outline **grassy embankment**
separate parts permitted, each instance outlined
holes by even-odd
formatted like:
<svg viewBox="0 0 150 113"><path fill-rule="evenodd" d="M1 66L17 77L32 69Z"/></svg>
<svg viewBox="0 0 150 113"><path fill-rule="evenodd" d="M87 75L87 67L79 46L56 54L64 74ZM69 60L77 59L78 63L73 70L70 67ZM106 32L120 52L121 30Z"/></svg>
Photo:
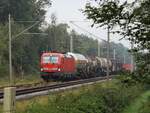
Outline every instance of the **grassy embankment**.
<svg viewBox="0 0 150 113"><path fill-rule="evenodd" d="M23 77L19 76L15 77L15 84L18 85L26 84L35 83L42 81L42 78L41 80L40 75L24 75ZM7 77L2 77L4 78L0 78L0 87L7 86L9 85L9 78Z"/></svg>
<svg viewBox="0 0 150 113"><path fill-rule="evenodd" d="M145 92L138 97L135 101L131 102L131 104L125 109L123 113L150 113L150 91L147 91Z"/></svg>
<svg viewBox="0 0 150 113"><path fill-rule="evenodd" d="M17 103L17 113L122 113L124 109L125 108L136 98L140 96L140 95L143 91L141 85L136 85L128 87L123 86L119 83L115 81L108 83L110 84L106 84L106 82L100 83L93 85L88 85L76 90L68 91L62 92L64 93L50 94L49 96L37 98L28 101L24 101Z"/></svg>
<svg viewBox="0 0 150 113"><path fill-rule="evenodd" d="M70 94L74 96L78 96L82 94L81 93L90 90L88 89L93 89L93 86L91 85L87 85L89 86L82 86L82 87L78 89L79 88L75 89L62 92L60 92L48 95L49 96L44 96L36 97L32 99L28 100L25 100L17 101L16 107L17 111L17 113L26 113L28 109L28 108L32 108L33 104L34 105L34 109L33 107L34 110L36 105L41 106L43 107L43 110L45 105L46 106L51 102L49 101L53 101L54 102L56 98L63 97L68 97L69 94L70 96ZM101 87L107 87L105 82L103 82L99 84ZM0 113L2 113L2 109L3 109L2 105L0 105ZM112 82L110 83L109 84L109 85L114 83ZM38 111L37 113L39 113Z"/></svg>
<svg viewBox="0 0 150 113"><path fill-rule="evenodd" d="M108 85L106 82L99 83L92 85L84 86L78 89L71 90L62 92L55 94L49 94L49 96L37 97L33 99L26 101L21 101L17 102L17 113L148 113L150 104L148 100L149 98L150 91L144 91L143 86L138 84L130 86L125 86L121 84L114 80L115 81L110 81ZM143 100L145 101L140 101Z"/></svg>

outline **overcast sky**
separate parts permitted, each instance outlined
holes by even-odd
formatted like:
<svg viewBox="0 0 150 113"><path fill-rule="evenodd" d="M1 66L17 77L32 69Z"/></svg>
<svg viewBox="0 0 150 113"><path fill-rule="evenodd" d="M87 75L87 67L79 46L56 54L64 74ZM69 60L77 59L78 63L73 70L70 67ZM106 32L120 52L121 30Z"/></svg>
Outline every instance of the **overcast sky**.
<svg viewBox="0 0 150 113"><path fill-rule="evenodd" d="M86 19L86 18L82 12L81 13L80 9L84 9L85 5L86 4L88 0L52 0L52 6L48 9L46 17L46 21L49 23L50 21L50 17L52 13L54 13L56 14L58 23L64 22L62 23L68 23L71 28L71 29L75 29L75 31L79 32L77 33L82 33L88 35L89 35L89 34L73 25L68 21L85 21ZM107 40L107 30L103 28L91 28L91 26L89 26L93 23L87 22L74 22L74 23L88 31L103 39ZM129 42L124 40L120 41L118 40L120 36L114 35L111 34L111 41L113 41L119 43L119 42L123 44L124 46L129 47L130 47L130 46ZM133 0L128 0L131 1ZM95 38L94 36L93 38Z"/></svg>

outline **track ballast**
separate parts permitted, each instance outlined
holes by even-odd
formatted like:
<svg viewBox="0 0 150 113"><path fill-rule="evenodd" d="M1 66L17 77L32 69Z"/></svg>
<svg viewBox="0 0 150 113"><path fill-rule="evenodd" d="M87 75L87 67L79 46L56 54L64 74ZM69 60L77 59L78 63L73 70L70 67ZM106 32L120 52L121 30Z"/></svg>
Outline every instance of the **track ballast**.
<svg viewBox="0 0 150 113"><path fill-rule="evenodd" d="M43 86L31 88L19 89L16 90L16 97L18 96L27 95L40 92L44 91L48 91L57 89L69 87L77 85L83 85L89 83L100 81L106 80L108 78L106 77L94 77L96 78L85 79L72 81L61 83L50 85ZM3 91L1 91L0 94L0 98L2 101L3 97ZM109 79L110 79L114 76L110 76Z"/></svg>

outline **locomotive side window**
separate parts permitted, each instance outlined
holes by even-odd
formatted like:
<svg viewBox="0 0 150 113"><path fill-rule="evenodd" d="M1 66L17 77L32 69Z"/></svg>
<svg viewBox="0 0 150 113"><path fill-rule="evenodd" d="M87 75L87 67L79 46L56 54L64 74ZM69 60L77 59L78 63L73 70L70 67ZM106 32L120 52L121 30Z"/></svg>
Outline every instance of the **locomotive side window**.
<svg viewBox="0 0 150 113"><path fill-rule="evenodd" d="M54 63L52 64L58 63L58 57L56 56L50 56L50 63Z"/></svg>
<svg viewBox="0 0 150 113"><path fill-rule="evenodd" d="M58 63L58 57L56 56L44 56L43 59L43 63L51 63L55 64Z"/></svg>
<svg viewBox="0 0 150 113"><path fill-rule="evenodd" d="M49 56L44 56L43 59L43 63L49 63L50 61L49 60Z"/></svg>

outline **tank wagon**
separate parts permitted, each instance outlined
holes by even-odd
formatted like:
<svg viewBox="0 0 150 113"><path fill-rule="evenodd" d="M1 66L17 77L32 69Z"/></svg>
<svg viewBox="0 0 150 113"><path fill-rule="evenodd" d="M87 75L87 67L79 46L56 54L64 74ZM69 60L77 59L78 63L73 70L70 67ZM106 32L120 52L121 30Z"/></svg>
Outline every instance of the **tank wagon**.
<svg viewBox="0 0 150 113"><path fill-rule="evenodd" d="M98 76L104 76L106 75L107 67L107 60L106 58L94 57L87 57L81 54L68 52L69 53L62 54L64 53L50 52L43 52L41 56L41 62L40 66L41 70L41 77L46 81L50 80L51 79L55 79L72 78L79 78L77 79L84 78L88 78ZM110 59L109 64L110 73L113 73L119 70L119 67L117 63L118 62L112 61Z"/></svg>

